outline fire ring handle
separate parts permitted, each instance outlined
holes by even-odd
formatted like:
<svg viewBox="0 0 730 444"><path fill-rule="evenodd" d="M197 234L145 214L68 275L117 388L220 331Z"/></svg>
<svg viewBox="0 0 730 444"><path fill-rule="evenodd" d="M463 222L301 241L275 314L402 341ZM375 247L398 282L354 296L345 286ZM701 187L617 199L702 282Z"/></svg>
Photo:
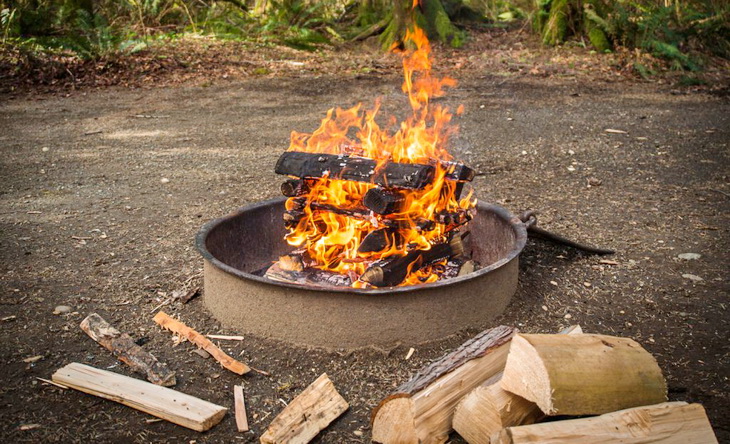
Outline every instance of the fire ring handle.
<svg viewBox="0 0 730 444"><path fill-rule="evenodd" d="M614 254L615 250L594 247L579 243L566 238L562 236L537 227L537 212L533 210L527 210L519 217L525 226L529 237L540 239L574 248L589 254L604 255Z"/></svg>

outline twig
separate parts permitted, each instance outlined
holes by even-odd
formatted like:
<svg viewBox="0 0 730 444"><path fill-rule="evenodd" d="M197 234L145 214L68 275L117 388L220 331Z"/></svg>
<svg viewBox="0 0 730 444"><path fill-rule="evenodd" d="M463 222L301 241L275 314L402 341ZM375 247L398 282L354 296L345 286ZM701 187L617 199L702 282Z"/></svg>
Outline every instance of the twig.
<svg viewBox="0 0 730 444"><path fill-rule="evenodd" d="M67 389L70 388L62 384L49 380L40 377L36 377L36 379L46 383L49 384L56 386L62 389Z"/></svg>

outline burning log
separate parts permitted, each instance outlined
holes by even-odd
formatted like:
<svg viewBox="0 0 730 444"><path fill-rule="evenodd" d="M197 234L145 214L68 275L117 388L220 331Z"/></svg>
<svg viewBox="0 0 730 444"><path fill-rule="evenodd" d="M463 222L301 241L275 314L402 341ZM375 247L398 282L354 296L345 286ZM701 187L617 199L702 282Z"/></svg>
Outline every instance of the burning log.
<svg viewBox="0 0 730 444"><path fill-rule="evenodd" d="M463 164L454 162L441 162L441 165L446 168L447 172L445 177L447 180L461 182L469 182L473 180L475 176L476 172L474 170Z"/></svg>
<svg viewBox="0 0 730 444"><path fill-rule="evenodd" d="M718 442L703 407L699 404L688 404L684 402L668 402L627 409L592 417L505 428L491 440L494 444L563 444L608 443L643 444L648 443L702 443L713 444Z"/></svg>
<svg viewBox="0 0 730 444"><path fill-rule="evenodd" d="M373 441L384 444L395 443L421 443L428 444L445 442L451 432L453 412L459 400L473 389L502 371L506 361L511 339L516 332L512 327L500 326L483 332L463 344L457 349L419 371L415 377L401 386L392 394L383 400L372 413L371 420Z"/></svg>
<svg viewBox="0 0 730 444"><path fill-rule="evenodd" d="M473 217L472 213L464 209L460 209L455 212L450 212L444 211L440 212L435 215L436 222L447 225L462 225L470 221Z"/></svg>
<svg viewBox="0 0 730 444"><path fill-rule="evenodd" d="M308 193L310 189L308 184L305 180L301 179L290 179L281 184L281 191L284 196L289 197L296 197L301 196Z"/></svg>
<svg viewBox="0 0 730 444"><path fill-rule="evenodd" d="M304 211L296 210L288 210L283 213L282 217L284 221L285 227L289 229L294 228L301 220L304 217L305 213Z"/></svg>
<svg viewBox="0 0 730 444"><path fill-rule="evenodd" d="M442 273L441 278L446 279L462 276L469 274L475 271L476 267L476 263L472 260L463 258L452 258L447 262L445 271Z"/></svg>
<svg viewBox="0 0 730 444"><path fill-rule="evenodd" d="M464 250L464 246L460 235L456 233L448 243L443 243L434 245L428 250L412 250L401 256L394 256L383 259L369 266L359 279L377 287L382 287L395 286L399 284L405 279L409 272L414 271L439 260L451 257L463 255Z"/></svg>
<svg viewBox="0 0 730 444"><path fill-rule="evenodd" d="M277 163L274 171L278 174L312 179L327 177L331 179L346 180L371 183L388 187L401 188L420 189L432 182L436 168L430 165L398 163L392 162L377 170L377 162L373 159L340 155L288 151L282 154Z"/></svg>
<svg viewBox="0 0 730 444"><path fill-rule="evenodd" d="M592 334L572 335L519 334L514 337L501 382L503 389L536 403L547 415L583 415L600 414L626 408L667 401L667 385L656 360L636 342L631 339Z"/></svg>
<svg viewBox="0 0 730 444"><path fill-rule="evenodd" d="M352 279L348 276L328 271L310 267L304 268L300 270L292 269L284 269L290 264L278 262L270 266L263 276L274 281L320 286L348 287L352 285Z"/></svg>
<svg viewBox="0 0 730 444"><path fill-rule="evenodd" d="M374 252L378 252L383 250L394 242L398 249L402 249L402 235L397 230L386 228L382 229L374 230L367 234L362 240L358 248L358 252L363 253Z"/></svg>
<svg viewBox="0 0 730 444"><path fill-rule="evenodd" d="M170 370L165 364L158 361L155 357L135 343L128 334L122 333L107 322L96 313L92 313L81 322L80 327L86 333L95 341L113 353L116 358L128 365L136 372L146 375L147 379L154 384L165 386L172 386L176 384L175 372Z"/></svg>
<svg viewBox="0 0 730 444"><path fill-rule="evenodd" d="M405 202L406 198L405 194L396 190L385 189L376 187L369 190L363 197L363 205L374 212L382 215L386 215L399 212Z"/></svg>
<svg viewBox="0 0 730 444"><path fill-rule="evenodd" d="M307 443L349 408L349 404L337 391L328 375L325 372L287 405L271 423L260 439L261 443L266 444L291 443Z"/></svg>

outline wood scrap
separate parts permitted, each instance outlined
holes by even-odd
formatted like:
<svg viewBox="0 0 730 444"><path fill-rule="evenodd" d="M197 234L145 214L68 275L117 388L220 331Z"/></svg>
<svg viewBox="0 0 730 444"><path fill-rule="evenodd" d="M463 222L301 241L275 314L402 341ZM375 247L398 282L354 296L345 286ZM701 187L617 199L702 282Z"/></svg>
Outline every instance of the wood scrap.
<svg viewBox="0 0 730 444"><path fill-rule="evenodd" d="M337 391L326 373L324 373L287 405L271 423L260 439L262 444L287 443L307 443L349 408L349 404Z"/></svg>
<svg viewBox="0 0 730 444"><path fill-rule="evenodd" d="M52 381L80 391L117 402L185 427L198 431L206 431L221 421L227 410L226 408L174 390L115 373L78 363L71 363L53 373Z"/></svg>
<svg viewBox="0 0 730 444"><path fill-rule="evenodd" d="M631 339L592 334L572 335L518 334L513 339L503 376L500 383L503 389L536 403L545 414L552 415L580 415L601 414L632 407L659 403L667 400L667 385L656 360L636 342Z"/></svg>
<svg viewBox="0 0 730 444"><path fill-rule="evenodd" d="M234 385L234 396L235 418L238 432L245 432L249 430L244 396L243 391L243 387L239 385Z"/></svg>
<svg viewBox="0 0 730 444"><path fill-rule="evenodd" d="M604 414L600 416L551 422L506 428L491 441L496 444L610 444L616 443L629 444L688 444L692 443L713 444L718 443L703 407L699 404L688 404L684 402L667 402L654 405L631 408Z"/></svg>
<svg viewBox="0 0 730 444"><path fill-rule="evenodd" d="M85 332L95 341L113 353L115 357L129 366L136 372L145 375L150 382L164 386L172 386L176 384L176 377L175 372L170 370L164 363L159 362L157 358L135 343L129 335L121 332L112 326L99 315L91 312L80 324L80 328Z"/></svg>
<svg viewBox="0 0 730 444"><path fill-rule="evenodd" d="M203 335L179 321L172 318L165 313L161 311L154 316L153 320L163 328L171 331L183 337L207 352L225 368L237 374L242 375L249 372L251 368L229 356Z"/></svg>
<svg viewBox="0 0 730 444"><path fill-rule="evenodd" d="M444 443L452 429L452 420L455 407L461 398L488 379L493 377L503 370L507 357L510 340L517 330L506 326L500 326L483 332L463 344L459 348L420 370L415 377L403 384L392 394L383 400L372 413L371 420L373 441L385 444L392 443Z"/></svg>

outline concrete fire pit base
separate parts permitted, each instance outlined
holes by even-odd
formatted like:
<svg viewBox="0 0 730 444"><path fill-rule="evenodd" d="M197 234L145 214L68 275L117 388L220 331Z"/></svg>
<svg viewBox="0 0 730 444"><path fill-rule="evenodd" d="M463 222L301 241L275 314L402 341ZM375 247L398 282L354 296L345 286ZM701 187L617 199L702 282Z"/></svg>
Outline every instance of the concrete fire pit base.
<svg viewBox="0 0 730 444"><path fill-rule="evenodd" d="M471 235L467 239L467 250L484 268L466 276L420 286L365 290L360 289L311 287L273 282L253 273L291 249L283 240L284 232L281 221L283 198L246 207L227 217L207 223L198 235L197 244L204 258L204 304L222 324L238 332L277 339L295 344L331 349L351 349L369 346L390 348L399 344L412 345L443 338L469 327L484 328L503 311L516 290L518 277L518 256L526 242L526 232L522 223L501 207L480 204L475 218L470 224Z"/></svg>

